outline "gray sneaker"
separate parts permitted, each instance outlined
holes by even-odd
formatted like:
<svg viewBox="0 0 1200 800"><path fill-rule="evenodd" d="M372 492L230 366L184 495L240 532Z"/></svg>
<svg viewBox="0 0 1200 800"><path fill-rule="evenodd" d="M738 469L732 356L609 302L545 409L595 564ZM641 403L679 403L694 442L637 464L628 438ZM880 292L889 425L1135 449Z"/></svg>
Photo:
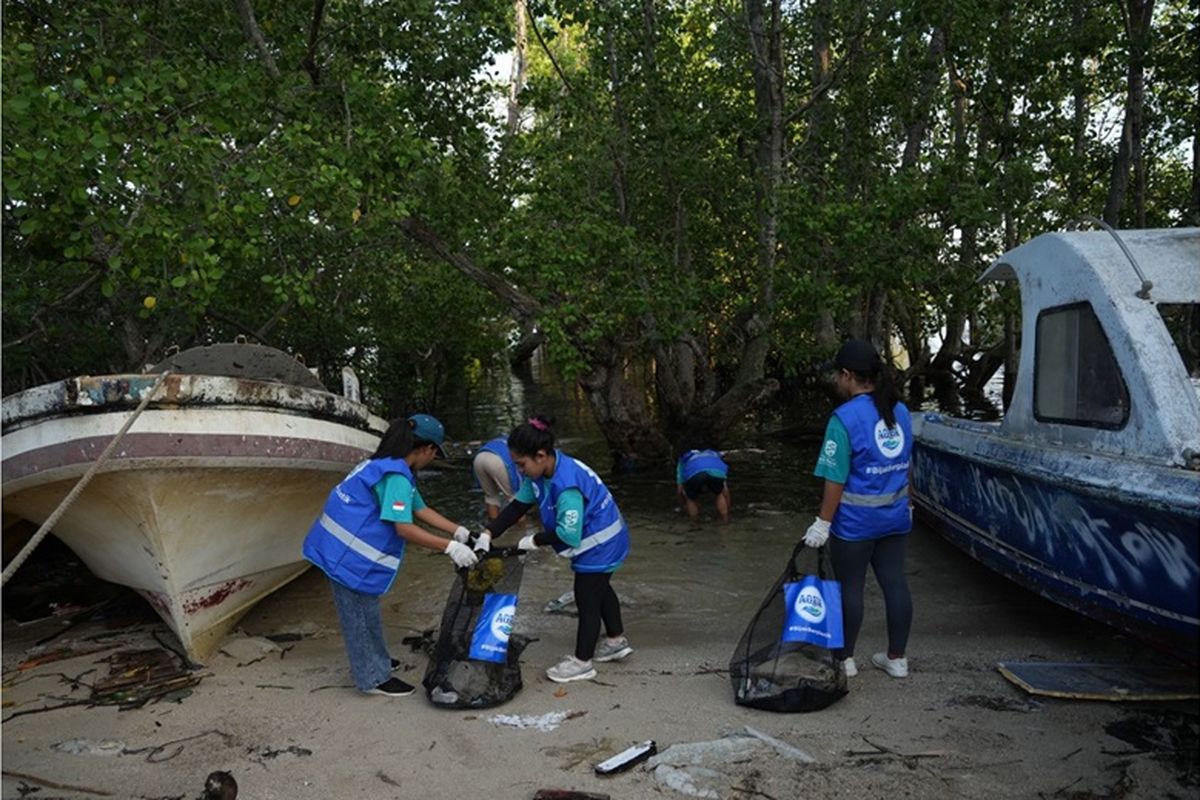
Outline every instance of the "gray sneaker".
<svg viewBox="0 0 1200 800"><path fill-rule="evenodd" d="M588 680L596 677L597 673L591 661L582 661L572 655L568 655L558 664L546 670L546 674L549 679L556 682L563 683L580 680Z"/></svg>
<svg viewBox="0 0 1200 800"><path fill-rule="evenodd" d="M614 640L602 639L595 652L593 660L599 662L609 662L623 659L632 653L633 649L625 636L620 636Z"/></svg>

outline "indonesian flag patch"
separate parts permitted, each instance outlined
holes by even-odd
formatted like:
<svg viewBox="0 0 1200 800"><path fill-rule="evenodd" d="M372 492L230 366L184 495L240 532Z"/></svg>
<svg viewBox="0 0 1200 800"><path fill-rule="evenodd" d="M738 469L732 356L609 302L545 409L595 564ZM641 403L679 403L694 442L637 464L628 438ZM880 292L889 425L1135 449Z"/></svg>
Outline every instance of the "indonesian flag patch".
<svg viewBox="0 0 1200 800"><path fill-rule="evenodd" d="M392 507L392 512L404 512L407 507L405 501L397 501L393 502Z"/></svg>

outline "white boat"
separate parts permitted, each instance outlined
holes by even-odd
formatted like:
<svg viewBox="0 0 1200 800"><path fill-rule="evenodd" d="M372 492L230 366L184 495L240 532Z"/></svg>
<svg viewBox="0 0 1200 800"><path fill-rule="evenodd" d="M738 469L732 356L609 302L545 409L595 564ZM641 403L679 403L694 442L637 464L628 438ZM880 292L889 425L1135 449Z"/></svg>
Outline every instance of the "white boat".
<svg viewBox="0 0 1200 800"><path fill-rule="evenodd" d="M352 466L372 453L386 424L359 402L326 391L292 356L258 345L230 344L187 350L147 373L75 377L5 397L2 404L2 486L4 510L40 524L47 520L132 414L164 368L172 370L100 470L54 526L54 531L99 578L132 588L145 597L177 635L192 660L205 659L252 604L300 575L309 564L300 557L303 539L331 489Z"/></svg>
<svg viewBox="0 0 1200 800"><path fill-rule="evenodd" d="M1011 402L1001 422L987 423L927 413L915 417L913 492L916 505L946 537L986 565L1054 601L1148 641L1195 664L1200 656L1200 380L1196 360L1200 334L1200 229L1097 231L1045 234L1001 256L981 279L1019 281L1022 313L1021 352Z"/></svg>

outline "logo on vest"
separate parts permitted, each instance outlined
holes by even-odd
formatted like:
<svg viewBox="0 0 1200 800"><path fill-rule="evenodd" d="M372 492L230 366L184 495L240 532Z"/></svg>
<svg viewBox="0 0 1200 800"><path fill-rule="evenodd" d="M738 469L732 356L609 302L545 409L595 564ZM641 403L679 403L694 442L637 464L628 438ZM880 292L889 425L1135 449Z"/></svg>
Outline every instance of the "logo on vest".
<svg viewBox="0 0 1200 800"><path fill-rule="evenodd" d="M507 605L496 611L492 618L490 627L492 635L499 643L507 643L512 630L515 613L515 605Z"/></svg>
<svg viewBox="0 0 1200 800"><path fill-rule="evenodd" d="M797 595L794 605L794 611L803 619L811 623L820 623L826 616L826 606L821 592L816 587L807 587Z"/></svg>
<svg viewBox="0 0 1200 800"><path fill-rule="evenodd" d="M895 458L902 452L905 441L904 432L899 425L892 428L886 427L885 423L881 418L875 426L874 435L876 446L883 455L889 458Z"/></svg>

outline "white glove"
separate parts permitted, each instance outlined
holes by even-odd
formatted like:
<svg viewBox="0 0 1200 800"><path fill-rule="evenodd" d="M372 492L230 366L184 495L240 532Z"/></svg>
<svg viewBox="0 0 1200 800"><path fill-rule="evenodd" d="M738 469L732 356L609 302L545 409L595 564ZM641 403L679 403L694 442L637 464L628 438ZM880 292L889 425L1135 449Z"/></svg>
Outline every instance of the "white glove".
<svg viewBox="0 0 1200 800"><path fill-rule="evenodd" d="M460 525L456 529L453 534L453 540L460 543L465 543L469 540L470 534L469 530L467 528Z"/></svg>
<svg viewBox="0 0 1200 800"><path fill-rule="evenodd" d="M524 551L530 551L537 548L537 544L535 543L533 534L529 534L522 538L517 545L518 549Z"/></svg>
<svg viewBox="0 0 1200 800"><path fill-rule="evenodd" d="M491 534L485 531L478 535L474 548L475 551L485 553L489 551L491 547Z"/></svg>
<svg viewBox="0 0 1200 800"><path fill-rule="evenodd" d="M473 566L477 563L478 558L469 546L463 543L452 540L448 542L444 551L451 559L457 567L464 568Z"/></svg>
<svg viewBox="0 0 1200 800"><path fill-rule="evenodd" d="M827 541L830 531L831 523L818 517L808 528L803 538L804 543L810 547L816 548L821 546Z"/></svg>

